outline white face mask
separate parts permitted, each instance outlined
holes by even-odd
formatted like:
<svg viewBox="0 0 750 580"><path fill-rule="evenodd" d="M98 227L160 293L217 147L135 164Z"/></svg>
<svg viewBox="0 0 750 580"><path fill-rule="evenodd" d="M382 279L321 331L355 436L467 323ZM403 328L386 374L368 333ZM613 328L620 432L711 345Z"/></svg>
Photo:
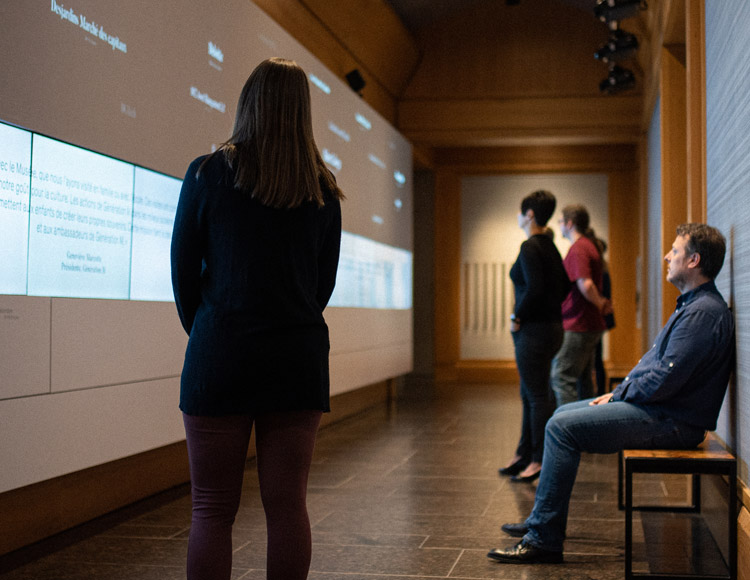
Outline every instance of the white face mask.
<svg viewBox="0 0 750 580"><path fill-rule="evenodd" d="M525 215L524 214L519 212L518 216L517 216L519 228L523 229L527 226L529 222L529 218Z"/></svg>

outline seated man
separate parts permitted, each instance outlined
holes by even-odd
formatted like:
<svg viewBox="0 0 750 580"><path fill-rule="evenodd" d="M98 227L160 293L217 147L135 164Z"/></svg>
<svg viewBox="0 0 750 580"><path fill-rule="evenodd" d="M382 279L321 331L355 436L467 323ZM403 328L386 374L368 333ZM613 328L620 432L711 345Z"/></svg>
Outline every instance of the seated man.
<svg viewBox="0 0 750 580"><path fill-rule="evenodd" d="M561 406L546 424L543 465L532 512L524 523L502 525L503 532L523 539L512 548L491 550L488 557L499 562L514 563L561 563L570 498L579 463L581 453L613 453L626 448L691 448L702 442L706 430L714 430L734 362L734 324L730 311L713 282L724 262L725 240L718 230L703 224L685 224L677 227L677 237L664 259L667 263L667 279L681 291L676 309L658 335L653 346L613 392L591 400L574 402Z"/></svg>

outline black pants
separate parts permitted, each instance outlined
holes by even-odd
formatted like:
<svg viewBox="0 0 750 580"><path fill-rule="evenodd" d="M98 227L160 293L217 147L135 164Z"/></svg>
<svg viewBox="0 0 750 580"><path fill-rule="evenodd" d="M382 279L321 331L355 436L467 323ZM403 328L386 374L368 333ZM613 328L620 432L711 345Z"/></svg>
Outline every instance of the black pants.
<svg viewBox="0 0 750 580"><path fill-rule="evenodd" d="M523 407L522 431L516 454L522 458L525 463L542 462L545 426L555 407L553 395L550 386L550 368L552 360L562 344L563 334L562 323L525 322L521 324L520 329L513 334L517 367L520 375L520 391Z"/></svg>

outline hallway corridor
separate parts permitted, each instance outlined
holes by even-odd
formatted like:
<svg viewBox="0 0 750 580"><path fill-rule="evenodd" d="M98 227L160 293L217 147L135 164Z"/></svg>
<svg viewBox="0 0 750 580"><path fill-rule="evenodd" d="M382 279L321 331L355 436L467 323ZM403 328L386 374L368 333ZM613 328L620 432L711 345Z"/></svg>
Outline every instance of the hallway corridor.
<svg viewBox="0 0 750 580"><path fill-rule="evenodd" d="M308 502L314 542L310 580L410 580L442 578L471 579L623 579L624 519L616 505L616 456L584 456L571 505L564 564L527 566L501 565L486 559L487 550L516 543L500 531L501 523L523 521L532 505L536 484L516 484L498 476L497 469L511 458L519 434L521 409L517 386L456 386L441 389L438 397L428 384L421 396L399 401L391 410L377 409L325 428L319 436L310 480ZM75 541L58 538L56 550L26 562L5 573L0 557L0 576L5 580L182 580L191 510L186 486L77 530ZM253 462L247 469L242 503L234 530L234 580L264 580L265 527ZM636 488L640 501L658 495L684 493L685 479L670 482L660 478L646 481ZM648 540L650 551L675 551L674 538L688 527L675 518L667 532L662 529ZM637 549L644 546L641 518L635 523ZM685 554L675 553L676 561L685 561Z"/></svg>

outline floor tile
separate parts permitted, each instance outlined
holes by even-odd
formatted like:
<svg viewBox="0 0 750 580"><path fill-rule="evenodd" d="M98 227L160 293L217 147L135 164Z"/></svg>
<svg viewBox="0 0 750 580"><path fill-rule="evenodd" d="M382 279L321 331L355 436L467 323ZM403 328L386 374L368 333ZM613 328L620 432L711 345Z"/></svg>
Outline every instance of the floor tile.
<svg viewBox="0 0 750 580"><path fill-rule="evenodd" d="M512 546L518 541L499 530L502 523L523 521L532 509L537 484L515 484L496 473L513 455L520 429L521 409L517 385L454 385L450 388L423 384L420 390L400 399L394 408L377 408L320 430L309 481L308 508L312 527L313 555L310 580L425 580L429 579L618 580L624 576L624 514L617 507L617 455L583 455L571 499L563 565L507 565L489 560L486 555L491 548ZM152 500L132 507L74 540L50 542L47 551L36 549L34 557L16 558L14 568L3 567L11 558L0 558L1 580L170 580L184 578L191 506L188 488L161 501ZM638 570L700 571L717 572L722 564L717 547L700 518L636 512L634 519L634 567ZM233 580L265 580L266 537L265 520L254 462L249 463L245 475L242 498L233 533ZM637 477L634 490L635 502L684 502L688 498L689 480L683 476L646 475Z"/></svg>

